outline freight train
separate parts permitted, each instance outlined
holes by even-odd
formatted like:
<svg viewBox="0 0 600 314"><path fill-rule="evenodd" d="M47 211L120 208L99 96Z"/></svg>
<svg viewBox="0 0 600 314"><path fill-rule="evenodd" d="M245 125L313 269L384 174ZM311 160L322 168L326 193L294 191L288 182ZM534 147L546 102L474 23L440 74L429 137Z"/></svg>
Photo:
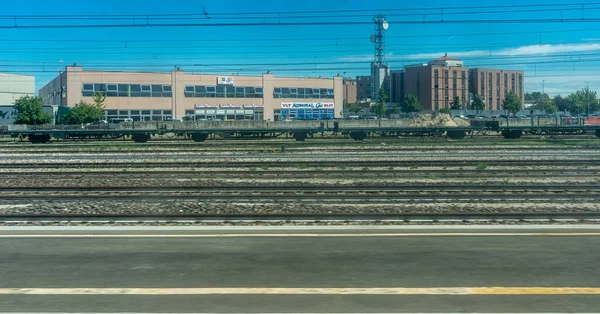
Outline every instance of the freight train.
<svg viewBox="0 0 600 314"><path fill-rule="evenodd" d="M178 135L200 143L215 135L227 137L251 137L290 136L299 142L319 134L345 135L355 140L362 140L370 136L446 136L452 139L461 139L468 135L498 133L508 139L516 139L525 134L594 134L600 138L600 119L596 117L574 119L561 117L545 118L533 117L525 119L471 119L460 126L455 123L434 123L437 121L421 121L417 123L412 119L293 121L170 121L126 122L115 124L81 125L76 126L68 125L36 126L10 125L6 134L15 137L27 138L31 143L46 143L53 139L97 139L130 137L134 142L146 142L156 135Z"/></svg>

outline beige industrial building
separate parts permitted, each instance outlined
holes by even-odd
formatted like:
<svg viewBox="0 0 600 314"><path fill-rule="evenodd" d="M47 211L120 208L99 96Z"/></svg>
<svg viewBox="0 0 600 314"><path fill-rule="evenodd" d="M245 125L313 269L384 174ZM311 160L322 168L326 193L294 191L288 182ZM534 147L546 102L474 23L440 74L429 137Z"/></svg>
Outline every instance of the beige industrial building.
<svg viewBox="0 0 600 314"><path fill-rule="evenodd" d="M12 74L4 73L0 73L0 105L13 105L16 100L24 96L34 96L35 92L35 76Z"/></svg>
<svg viewBox="0 0 600 314"><path fill-rule="evenodd" d="M345 90L342 77L317 78L278 77L268 73L259 76L196 74L186 73L182 70L174 70L169 73L104 71L85 70L80 66L70 66L60 75L39 90L39 96L42 97L45 105L60 105L73 106L81 101L92 104L92 96L100 91L106 95L105 106L105 115L107 120L117 120L130 118L136 121L160 121L187 117L195 119L222 120L316 120L337 118L341 117Z"/></svg>

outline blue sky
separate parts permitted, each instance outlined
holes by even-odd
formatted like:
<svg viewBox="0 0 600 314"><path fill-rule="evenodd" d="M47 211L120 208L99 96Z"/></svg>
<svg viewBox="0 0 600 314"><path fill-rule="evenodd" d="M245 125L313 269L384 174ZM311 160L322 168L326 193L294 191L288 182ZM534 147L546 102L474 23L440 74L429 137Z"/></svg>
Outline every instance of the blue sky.
<svg viewBox="0 0 600 314"><path fill-rule="evenodd" d="M452 20L545 19L600 18L600 2L580 1L578 6L530 7L510 7L493 9L504 12L489 13L490 9L476 7L498 5L498 1L440 1L424 0L417 2L393 1L379 2L360 0L337 1L321 0L255 1L141 0L63 1L24 0L4 2L0 21L0 71L35 75L38 89L67 65L75 63L89 69L168 71L179 65L185 71L198 73L241 74L258 74L268 69L280 76L332 76L338 74L349 76L367 75L374 50L368 36L373 32L370 17L378 12L386 15L391 27L386 33L388 62L393 70L408 64L422 63L446 53L465 61L465 66L525 70L525 91L541 91L544 80L544 91L552 95L570 93L589 84L591 89L600 90L600 76L596 75L600 69L600 22L490 23L457 23ZM332 21L321 25L259 26L95 28L1 28L7 26L95 24L186 23L291 22ZM323 10L366 10L346 13L312 13L323 17L318 18L302 16L291 18L289 13L264 15L259 20L237 13L317 11ZM143 17L81 19L78 15L118 15L152 15L147 19ZM506 0L502 5L575 3L567 1L520 1ZM209 17L169 17L159 20L154 14L203 14L203 5ZM56 19L28 20L18 17L24 15L45 15ZM431 21L443 19L446 23L426 24L401 24L407 21ZM400 11L409 8L436 8L425 10ZM451 9L469 6L473 9ZM340 25L337 21L353 23Z"/></svg>

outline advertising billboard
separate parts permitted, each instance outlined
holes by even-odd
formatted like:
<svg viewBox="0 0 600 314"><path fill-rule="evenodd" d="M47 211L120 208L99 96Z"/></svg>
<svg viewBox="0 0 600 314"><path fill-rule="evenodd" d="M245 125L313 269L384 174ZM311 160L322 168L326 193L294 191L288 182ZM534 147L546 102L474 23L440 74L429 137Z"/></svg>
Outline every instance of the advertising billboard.
<svg viewBox="0 0 600 314"><path fill-rule="evenodd" d="M217 79L217 84L220 85L233 85L234 83L234 77L228 76L218 76Z"/></svg>
<svg viewBox="0 0 600 314"><path fill-rule="evenodd" d="M306 103L292 102L282 102L281 104L281 108L284 109L333 109L334 107L334 103L320 103L322 102L314 103Z"/></svg>

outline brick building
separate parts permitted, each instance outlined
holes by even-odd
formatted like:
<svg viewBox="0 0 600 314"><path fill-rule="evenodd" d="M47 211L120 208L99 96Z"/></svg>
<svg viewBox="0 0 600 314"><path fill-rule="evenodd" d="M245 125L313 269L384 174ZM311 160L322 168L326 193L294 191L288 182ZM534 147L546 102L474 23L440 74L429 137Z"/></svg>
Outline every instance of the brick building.
<svg viewBox="0 0 600 314"><path fill-rule="evenodd" d="M508 91L514 91L522 102L524 98L524 71L519 71L477 68L471 69L464 67L463 61L446 56L429 61L427 64L419 64L408 66L399 71L391 71L391 83L390 102L401 102L405 95L411 94L416 95L426 111L434 111L452 106L455 97L459 96L460 104L464 106L470 102L469 93L479 94L486 104L486 110L502 110L502 103Z"/></svg>
<svg viewBox="0 0 600 314"><path fill-rule="evenodd" d="M484 101L486 110L502 110L502 103L507 93L512 92L516 94L523 103L524 99L524 84L523 80L524 72L520 71L503 70L482 68L474 68L469 70L470 73L469 88L472 93L480 95Z"/></svg>

